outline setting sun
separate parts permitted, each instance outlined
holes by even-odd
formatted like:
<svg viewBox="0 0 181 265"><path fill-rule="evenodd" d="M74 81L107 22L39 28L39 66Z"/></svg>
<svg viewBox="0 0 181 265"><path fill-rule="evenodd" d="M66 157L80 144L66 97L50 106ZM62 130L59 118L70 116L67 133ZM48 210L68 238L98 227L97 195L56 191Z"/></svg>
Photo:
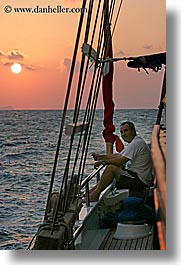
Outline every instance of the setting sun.
<svg viewBox="0 0 181 265"><path fill-rule="evenodd" d="M11 66L11 70L12 72L17 74L21 72L22 68L22 67L19 63L15 63Z"/></svg>

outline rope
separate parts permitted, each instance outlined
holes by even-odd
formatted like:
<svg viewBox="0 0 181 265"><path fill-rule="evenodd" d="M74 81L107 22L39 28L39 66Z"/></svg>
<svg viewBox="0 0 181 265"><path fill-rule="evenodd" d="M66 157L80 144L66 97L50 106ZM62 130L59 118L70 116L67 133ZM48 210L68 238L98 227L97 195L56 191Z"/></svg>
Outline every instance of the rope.
<svg viewBox="0 0 181 265"><path fill-rule="evenodd" d="M83 11L80 16L79 24L78 29L77 37L76 39L74 51L72 63L70 72L69 81L67 89L66 97L65 101L64 108L61 125L60 128L59 136L57 146L54 163L53 168L51 181L49 191L46 208L44 218L46 218L48 203L52 190L55 177L55 175L57 164L59 154L63 131L65 120L68 103L69 99L73 76L75 65L77 52L78 50L78 46L80 38L80 35L83 23L84 13ZM86 0L83 0L82 6L82 10L84 10L86 5Z"/></svg>
<svg viewBox="0 0 181 265"><path fill-rule="evenodd" d="M80 107L80 103L81 101L79 97L83 94L81 92L80 94L82 79L83 71L85 59L85 56L82 52L82 57L80 71L79 77L78 88L76 98L74 109L75 110L74 113L73 122L75 123L77 119L79 112ZM84 43L87 43L89 34L91 18L92 14L93 4L94 0L93 1L91 0L89 4L89 10L87 19L86 30L84 39Z"/></svg>
<svg viewBox="0 0 181 265"><path fill-rule="evenodd" d="M115 0L112 0L111 2L109 16L109 20L112 21L114 10L115 4ZM105 1L106 1L107 0L105 0Z"/></svg>
<svg viewBox="0 0 181 265"><path fill-rule="evenodd" d="M114 34L115 28L119 17L120 11L122 6L123 0L121 0L120 3L119 7L116 18L115 22L112 33L112 37Z"/></svg>
<svg viewBox="0 0 181 265"><path fill-rule="evenodd" d="M92 128L93 121L94 115L90 115L94 112L95 114L95 110L96 104L94 104L94 108L92 111L89 106L90 106L92 92L93 86L94 88L93 82L94 84L96 70L95 69L94 74L92 79L92 83L91 87L88 101L85 113L84 120L83 124L84 123L86 119L87 112L89 112L89 117L90 117L88 121L91 125L88 134L86 131L84 138L83 148L82 152L82 156L80 159L79 171L78 175L80 179L80 175L81 175L81 179L82 179L85 163L87 155L88 148L90 136ZM99 0L99 5L97 9L97 12L94 27L91 44L91 47L93 42L98 16L99 12L100 2ZM73 171L74 172L76 164L78 157L79 150L81 139L81 137L80 136L77 152L76 157L74 163ZM85 84L85 80L87 73L88 65L89 61L87 61L87 65L85 74L84 76L83 89ZM83 163L82 173L80 174L82 165ZM94 95L97 95L97 93L94 93ZM88 138L88 140L86 145L86 141ZM79 105L81 101L80 99L79 103ZM74 174L72 172L72 177L73 175ZM97 86L99 89L99 85ZM92 120L90 119L92 116ZM100 75L99 75L100 77L102 76ZM100 85L100 82L98 82L99 83ZM97 96L96 97L97 99ZM79 108L78 109L79 111ZM67 198L68 200L68 197Z"/></svg>
<svg viewBox="0 0 181 265"><path fill-rule="evenodd" d="M80 174L82 163L86 160L87 154L85 147L88 134L89 133L85 132L84 137L82 151L82 156L80 159L79 169L78 176L77 184L79 183L80 179ZM84 116L83 125L87 120L90 125L89 112L90 114L90 103L92 94L93 86L92 84L90 91L88 100ZM79 140L77 151L75 158L74 163L72 174L72 176L74 175L75 167L78 159L78 155L80 151L80 146L83 134L82 131ZM98 17L100 6L100 0L99 2L96 15L93 32L92 36L91 45L92 45L94 39L95 33ZM81 96L83 93L85 85L85 82L87 74L89 62L90 57L88 56L89 57L87 63L85 72L84 76L84 80L82 86L82 91ZM92 79L92 83L94 82L95 76L96 71L95 71ZM81 97L79 100L79 110L80 108L80 104L82 99L82 95ZM68 204L66 204L65 209L67 205ZM90 132L92 131L90 130L89 130ZM74 195L75 197L75 194Z"/></svg>
<svg viewBox="0 0 181 265"><path fill-rule="evenodd" d="M78 176L76 186L73 197L77 196L76 190L80 191L80 185L77 184L82 182L91 135L92 129L98 97L103 69L103 64L98 68L98 62L96 62L92 76L86 107L83 119L83 124L87 121L89 125L85 133L81 132L79 137L76 154L74 158L74 162L70 180L70 186L68 186L68 179L70 168L70 164L75 133L76 125L73 129L73 132L71 136L66 166L65 167L64 173L60 187L58 200L51 228L51 233L53 233L58 215L58 207L61 203L63 207L63 215L68 207L68 199L70 195L73 178L79 157L80 156L78 171ZM85 65L85 55L82 54L79 77L78 81L76 97L74 109L73 123L77 124L81 105L85 88L89 66L91 49L95 39L95 36L98 25L99 18L100 16L99 29L99 33L97 43L97 60L100 54L103 59L105 56L106 49L103 44L104 28L104 13L100 11L101 7L101 1L95 1L97 5L97 10L94 22L91 24L93 9L95 6L94 0L90 0L89 5L84 39L84 43L88 43L89 34L91 26L93 29L91 39L91 43L86 66ZM48 203L50 199L55 178L56 170L58 162L61 143L62 142L63 132L67 110L74 73L75 66L82 28L84 16L84 11L80 17L75 45L68 83L67 90L61 122L54 163L52 173L48 196L45 213L44 220L46 220L48 207ZM109 17L109 23L111 23L113 16L115 5L115 0L111 2ZM29 244L28 249L37 235L40 232L37 232ZM86 5L86 0L83 0L82 7L84 10ZM102 8L104 9L105 0L103 0ZM64 191L67 196L62 196ZM108 36L105 42L109 42Z"/></svg>
<svg viewBox="0 0 181 265"><path fill-rule="evenodd" d="M58 205L60 204L61 194L62 194L63 186L65 186L65 192L67 189L67 184L69 168L71 155L73 142L76 128L74 126L73 130L73 134L72 132L70 143L69 150L67 158L67 162L66 164L63 178L58 201ZM87 25L90 29L90 25L89 20L91 16L93 3L93 1L94 0L90 1L88 13L87 24ZM74 117L75 121L75 125L76 125L78 118L79 109L77 109L76 108ZM58 212L58 206L56 211L55 218L54 218L52 231L53 231ZM84 57L82 57L83 59L81 71L80 76L82 79L82 74L84 61ZM86 34L85 39L88 39L89 29L86 29ZM80 85L78 88L78 94L80 94ZM65 207L66 203L65 201L63 202L64 206L64 210L65 212ZM80 32L78 32L79 37L80 36ZM77 102L78 100L78 96L76 100ZM79 82L79 86L81 83L82 82ZM80 78L79 80L81 80Z"/></svg>
<svg viewBox="0 0 181 265"><path fill-rule="evenodd" d="M89 125L90 123L89 115L90 111L90 103L92 92L93 87L91 84L91 87L85 112L83 122L84 125L85 121L87 121ZM92 37L91 44L91 47L94 39L96 27L98 19L98 17L100 6L101 1L99 1L99 2L96 15L94 26ZM84 89L85 85L86 78L89 64L90 56L90 49L88 58L85 72L84 79L82 87L82 91ZM82 162L85 149L85 145L87 138L87 134L88 136L87 130L84 135L84 140L82 150L82 158L81 156L80 160ZM74 164L73 172L74 172L77 160L78 160L78 155L79 151L80 143L81 138L80 138L77 151L76 158ZM95 69L94 74L92 79L92 83L93 83L95 78L96 68ZM78 176L80 176L80 173L81 163L80 161L79 170ZM82 132L81 135L82 137ZM85 156L86 158L86 155ZM80 181L80 178L79 179Z"/></svg>
<svg viewBox="0 0 181 265"><path fill-rule="evenodd" d="M94 86L96 76L97 68L95 65L92 81L89 96L87 103L85 117L87 113L87 116L89 124L89 128L87 132L85 133L83 149L82 156L80 159L81 162L80 163L78 176L81 176L81 181L82 181L85 164L87 155L90 137L91 134L93 121L94 115L92 115L95 111L96 104L93 105L93 102L95 102L95 95L97 95L96 88L97 87L99 88L99 86L97 86L97 81L96 82L96 86ZM99 5L97 11L95 23L94 25L93 36L94 37L97 20L99 12L100 5L100 1L99 0ZM93 39L92 37L91 48L92 48ZM99 32L99 40L101 35ZM97 74L97 79L99 75L100 74ZM99 53L99 49L97 49L98 51L98 55ZM92 100L92 105L91 102L91 98ZM102 17L101 20L102 22ZM101 25L100 28L101 30ZM93 92L94 89L94 94ZM93 98L92 96L93 94ZM99 41L98 42L99 44ZM100 70L99 71L100 73ZM92 107L93 106L95 107Z"/></svg>
<svg viewBox="0 0 181 265"><path fill-rule="evenodd" d="M95 66L93 74L85 111L84 115L83 124L88 121L89 125L87 130L85 133L83 139L83 132L80 133L78 144L73 166L70 182L72 183L72 181L77 163L81 149L81 154L78 171L78 177L77 184L82 180L85 167L91 133L93 124L100 86L103 69L103 63L99 69L95 63ZM68 204L69 193L71 189L67 190L67 185L70 168L70 164L72 152L72 147L74 140L76 126L78 119L82 100L85 89L86 80L87 76L91 50L90 48L87 63L84 70L85 59L85 55L83 53L82 56L80 70L75 103L75 108L73 119L73 123L75 123L71 137L70 142L67 160L61 185L59 195L57 206L53 222L52 231L53 232L56 220L58 213L58 206L62 198L63 188L65 193L69 192L67 196L63 196L63 212L65 212ZM73 76L74 73L75 63L80 35L82 27L80 25L83 21L83 16L81 16L79 24L78 30L72 63L66 97L59 138L51 182L48 199L49 200L53 185L58 158L63 129L65 121L66 112L68 103ZM105 58L106 48L102 44L103 37L104 33L104 25L103 21L104 17L102 12L100 23L98 43L97 52L98 50L98 56L101 52L101 57ZM94 0L89 1L89 5L84 43L88 42L89 30L90 32L92 12L94 4ZM96 16L93 27L93 31L91 39L91 48L95 37L96 27L97 29L98 16L100 12L101 1L98 1L98 6ZM115 5L115 1L112 1L109 16L109 21L111 22ZM106 42L108 43L110 35L108 36ZM85 8L85 0L83 5Z"/></svg>
<svg viewBox="0 0 181 265"><path fill-rule="evenodd" d="M80 72L79 78L78 89L78 94L81 96L76 98L75 108L73 122L76 124L78 120L78 117L81 103L84 89L85 83L85 78L87 74L88 66L88 61L87 63L86 70L84 76L84 81L82 87L81 89L81 87L83 72L83 65L85 60L85 56L82 56L82 60ZM88 17L87 19L86 32L84 42L87 42L89 33L91 16L92 15L93 1L90 1ZM71 176L71 185L76 165L77 159L78 161L78 156L80 149L82 137L83 133L81 131L81 134L79 138L79 142L77 148L77 152L75 157L74 164ZM74 131L73 131L70 144L69 153L68 160L67 158L68 163L67 163L69 167L71 152L71 148L73 143L74 135ZM68 190L68 195L64 205L64 211L66 210L67 202L69 196L69 192ZM85 121L85 119L83 123L84 125Z"/></svg>
<svg viewBox="0 0 181 265"><path fill-rule="evenodd" d="M78 175L81 175L81 182L82 180L83 174L86 160L88 149L90 137L91 134L94 117L95 111L98 95L100 85L101 77L101 72L99 69L99 72L97 76L96 86L92 102L92 107L88 108L88 107L91 103L90 104L90 100L88 100L88 102L86 110L89 109L89 124L90 122L89 132L86 133L85 136L87 140L87 143L84 144L84 148L85 152L82 152L82 156L80 160L83 165L81 174L80 174L81 168L80 166L79 170L79 174ZM102 44L103 30L103 23L101 23L100 28L99 36L100 36L98 43L98 46L101 42ZM96 70L94 72L94 76L92 80L92 83L90 91L91 93L89 94L92 94L93 83L95 79L95 76ZM103 17L102 15L101 22L103 21ZM99 47L98 49L97 48L99 54ZM90 46L92 47L92 42ZM90 99L91 97L88 98ZM96 67L94 68L96 69ZM103 15L103 12L102 13Z"/></svg>

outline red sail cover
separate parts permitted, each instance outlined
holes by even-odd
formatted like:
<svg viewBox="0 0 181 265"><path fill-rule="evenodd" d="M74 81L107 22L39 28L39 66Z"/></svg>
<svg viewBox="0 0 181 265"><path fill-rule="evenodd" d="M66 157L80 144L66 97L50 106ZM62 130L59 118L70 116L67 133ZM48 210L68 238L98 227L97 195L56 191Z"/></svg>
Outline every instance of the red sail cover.
<svg viewBox="0 0 181 265"><path fill-rule="evenodd" d="M116 140L116 149L119 153L124 147L124 146L118 136L113 134L115 130L115 127L113 123L114 105L114 103L112 97L112 92L113 70L113 62L105 62L103 68L103 91L104 113L104 125L105 129L103 131L103 136L106 142L112 143L113 144ZM109 21L108 3L109 1L108 0L104 0L104 40L105 54L104 58L111 58L113 57L112 46L112 40Z"/></svg>

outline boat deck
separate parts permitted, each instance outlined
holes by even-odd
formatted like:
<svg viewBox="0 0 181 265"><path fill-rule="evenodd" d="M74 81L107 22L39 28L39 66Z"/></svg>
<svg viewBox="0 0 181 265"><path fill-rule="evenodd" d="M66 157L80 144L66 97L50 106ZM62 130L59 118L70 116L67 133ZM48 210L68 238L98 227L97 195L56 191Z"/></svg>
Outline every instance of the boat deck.
<svg viewBox="0 0 181 265"><path fill-rule="evenodd" d="M157 249L155 243L155 224L151 229L149 234L144 237L137 238L133 230L133 238L129 239L117 239L114 237L116 232L121 231L116 228L110 228L100 229L99 224L99 216L100 212L98 206L102 205L100 200L99 203L95 204L94 207L83 207L80 216L80 220L84 220L84 228L80 235L76 241L76 249L83 250L150 250ZM122 238L124 233L127 238L132 234L128 235L125 229L121 234ZM124 190L120 191L119 196L124 195ZM115 202L116 197L110 199L112 199L111 203ZM118 196L117 192L115 196ZM109 195L106 195L106 199L107 197ZM119 197L119 201L121 198ZM85 216L87 212L87 216Z"/></svg>
<svg viewBox="0 0 181 265"><path fill-rule="evenodd" d="M111 229L107 236L104 240L99 248L99 250L153 250L153 233L148 237L136 239L124 239L120 240L113 238L116 229Z"/></svg>

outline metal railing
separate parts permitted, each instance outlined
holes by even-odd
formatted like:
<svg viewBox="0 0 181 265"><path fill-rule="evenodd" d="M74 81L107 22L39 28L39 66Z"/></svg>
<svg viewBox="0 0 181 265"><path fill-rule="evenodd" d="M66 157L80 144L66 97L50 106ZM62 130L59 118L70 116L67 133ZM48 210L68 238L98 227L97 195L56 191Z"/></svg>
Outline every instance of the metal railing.
<svg viewBox="0 0 181 265"><path fill-rule="evenodd" d="M99 167L95 169L82 181L81 186L81 190L85 185L86 193L85 191L86 201L86 206L90 206L89 190L89 181L95 176L99 174L101 169L103 169L105 165L100 165Z"/></svg>
<svg viewBox="0 0 181 265"><path fill-rule="evenodd" d="M85 192L86 198L86 206L88 207L90 206L89 189L89 181L94 177L97 175L97 180L98 180L100 176L99 175L100 171L106 166L104 165L100 165L99 167L95 169L81 182L80 189L81 189L85 187L86 189L86 194ZM70 246L75 242L75 241L82 231L84 227L83 222L80 226L79 225L75 231L74 231L72 240L67 244Z"/></svg>

